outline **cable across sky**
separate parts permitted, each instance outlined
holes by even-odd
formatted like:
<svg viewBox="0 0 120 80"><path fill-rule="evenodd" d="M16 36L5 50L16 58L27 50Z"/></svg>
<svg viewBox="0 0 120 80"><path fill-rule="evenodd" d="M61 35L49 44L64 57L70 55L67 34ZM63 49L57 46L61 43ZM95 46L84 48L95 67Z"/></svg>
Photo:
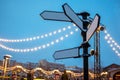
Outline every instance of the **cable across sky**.
<svg viewBox="0 0 120 80"><path fill-rule="evenodd" d="M0 43L1 41L0 46L0 47L6 50L12 51L15 52L30 52L37 51L41 49L43 49L58 43L62 41L66 38L67 38L71 35L75 33L74 32L78 31L78 30L77 26L75 29L74 25L75 27L74 23L72 26L67 26L62 28L48 33L38 36L31 37L27 38L19 39L6 39L0 38ZM16 48L12 48L2 44L3 43L15 43L26 42L33 41L41 39L52 36L58 34L62 33L60 32L65 32L66 30L70 29L68 30L72 29L71 30L69 33L62 36L48 43L46 43L42 45L31 48L26 48L22 49ZM120 50L120 45L118 45L118 43L114 40L113 39L109 33L108 34L107 30L104 30L105 36L106 37L104 37L107 42L114 52L120 57L120 52L117 50Z"/></svg>

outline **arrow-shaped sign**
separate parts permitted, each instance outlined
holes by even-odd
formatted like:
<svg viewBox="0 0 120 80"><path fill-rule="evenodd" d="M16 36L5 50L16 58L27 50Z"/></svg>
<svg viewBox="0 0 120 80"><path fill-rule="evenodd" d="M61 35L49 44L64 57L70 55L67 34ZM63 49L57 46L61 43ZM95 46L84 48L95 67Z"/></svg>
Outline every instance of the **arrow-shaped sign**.
<svg viewBox="0 0 120 80"><path fill-rule="evenodd" d="M48 20L63 21L70 22L72 21L62 12L49 11L44 11L40 14L43 19Z"/></svg>
<svg viewBox="0 0 120 80"><path fill-rule="evenodd" d="M97 13L96 15L90 26L90 27L87 32L86 36L86 40L88 43L89 40L95 32L98 27L99 27L100 17Z"/></svg>
<svg viewBox="0 0 120 80"><path fill-rule="evenodd" d="M58 60L59 59L74 58L79 57L80 57L79 51L79 47L75 48L74 48L62 50L56 51L53 55L54 59Z"/></svg>
<svg viewBox="0 0 120 80"><path fill-rule="evenodd" d="M82 24L86 24L85 21L83 21L79 18L78 14L73 11L71 7L67 4L65 4L61 7L63 7L64 13L62 12L49 11L45 11L40 14L41 15L43 19L50 20L63 21L72 22L83 32L84 32L83 36L83 40L84 42L88 42L92 36L95 32L98 27L99 27L100 18L101 17L97 14L94 19L90 25L89 29L87 30L82 27L87 27ZM78 48L73 48L69 49L56 51L53 56L56 60L58 59L62 59L71 58L80 57L79 51L80 47L76 47ZM85 48L84 46L83 49L83 53L84 69L84 80L89 80L88 71L88 56L89 58L88 49L88 43L84 43ZM85 20L87 19L88 13L87 13L83 12L85 13L80 14L83 18L83 20Z"/></svg>
<svg viewBox="0 0 120 80"><path fill-rule="evenodd" d="M72 22L78 26L78 28L79 28L83 31L84 31L83 27L83 23L81 19L78 17L77 13L74 12L67 3L62 6L64 11L64 13L62 12L48 11L43 11L40 15L43 19L47 20L51 20L60 21Z"/></svg>
<svg viewBox="0 0 120 80"><path fill-rule="evenodd" d="M73 8L69 8L71 7L67 4L65 4L62 6L65 14L71 21L79 27L79 30L80 28L83 32L84 31L83 27L83 23L81 19L76 15L78 14L74 14L76 13L71 9Z"/></svg>

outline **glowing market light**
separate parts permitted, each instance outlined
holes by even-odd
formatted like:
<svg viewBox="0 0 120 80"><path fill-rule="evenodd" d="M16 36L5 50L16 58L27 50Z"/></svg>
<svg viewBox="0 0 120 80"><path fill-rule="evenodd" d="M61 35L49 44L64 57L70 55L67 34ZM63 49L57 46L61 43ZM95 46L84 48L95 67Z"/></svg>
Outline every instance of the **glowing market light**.
<svg viewBox="0 0 120 80"><path fill-rule="evenodd" d="M78 31L78 28L76 28L75 31Z"/></svg>
<svg viewBox="0 0 120 80"><path fill-rule="evenodd" d="M68 34L66 34L65 37L68 37Z"/></svg>
<svg viewBox="0 0 120 80"><path fill-rule="evenodd" d="M120 50L120 45L118 45L118 43L114 40L113 39L109 33L108 34L107 30L104 31L105 35L105 39L109 45L115 53L116 54L120 57L120 52L117 50Z"/></svg>
<svg viewBox="0 0 120 80"><path fill-rule="evenodd" d="M65 38L61 37L60 40L63 40Z"/></svg>
<svg viewBox="0 0 120 80"><path fill-rule="evenodd" d="M72 36L73 32L73 31L71 31L70 33Z"/></svg>

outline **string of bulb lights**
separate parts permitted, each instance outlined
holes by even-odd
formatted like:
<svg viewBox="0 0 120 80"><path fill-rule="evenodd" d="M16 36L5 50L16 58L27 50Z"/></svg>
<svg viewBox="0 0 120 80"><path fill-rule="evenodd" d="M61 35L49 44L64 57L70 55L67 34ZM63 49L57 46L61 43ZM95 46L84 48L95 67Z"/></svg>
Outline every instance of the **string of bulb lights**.
<svg viewBox="0 0 120 80"><path fill-rule="evenodd" d="M117 50L120 50L120 45L118 45L118 44L111 36L108 32L107 30L104 30L105 35L105 39L114 52L120 57L120 52Z"/></svg>
<svg viewBox="0 0 120 80"><path fill-rule="evenodd" d="M47 33L39 36L36 36L28 38L18 39L6 39L0 38L0 42L13 42L11 43L18 42L24 42L36 40L42 39L48 37L52 36L65 31L68 29L71 29L71 26L66 26L68 27L65 27L61 29L56 30L52 32ZM74 25L73 24L73 26L74 26Z"/></svg>
<svg viewBox="0 0 120 80"><path fill-rule="evenodd" d="M66 38L67 38L71 35L78 31L78 30L77 26L76 28L73 29L75 30L68 32L70 33L66 34L65 35L58 38L50 42L36 47L30 48L19 49L17 48L12 48L4 45L0 43L0 47L6 50L14 52L29 52L38 51L38 50L46 48L62 41ZM41 39L49 37L53 37L52 36L68 30L69 28L69 30L73 27L69 26L65 26L67 27L64 27L61 29L56 30L52 32L47 33L39 36L29 37L30 38L16 39L8 39L0 38L0 42L5 42L6 43L7 42L12 43L27 42ZM117 50L120 50L120 45L118 45L118 44L111 36L107 31L108 30L104 30L105 35L105 39L114 52L120 57L120 52ZM74 23L72 26L76 26Z"/></svg>
<svg viewBox="0 0 120 80"><path fill-rule="evenodd" d="M36 47L33 47L33 48L16 49L16 48L12 48L4 45L6 45L0 44L0 47L6 50L8 50L8 51L12 51L12 52L33 52L33 51L37 51L41 49L43 49L46 48L60 42L60 41L63 41L65 38L68 38L70 35L74 34L74 32L78 31L78 28L74 28L73 31L71 31L63 36L60 37L48 43ZM32 40L35 40L38 39L37 36L36 37L32 37L32 38L25 38L25 39L13 39L13 40L10 40L10 39L1 39L2 42L12 42L13 43L13 42L25 42L25 41L32 41ZM64 28L51 32L51 34L57 34L57 33L60 33L62 30L65 31L66 29L71 29L71 26L67 26L67 28L64 27ZM49 35L50 33L47 34L44 34L44 35L40 35L43 36L43 38L41 38L42 40L44 37L49 37L45 35L53 36L52 35ZM74 27L75 25L73 25ZM40 39L40 38L39 38ZM22 41L23 40L23 41Z"/></svg>

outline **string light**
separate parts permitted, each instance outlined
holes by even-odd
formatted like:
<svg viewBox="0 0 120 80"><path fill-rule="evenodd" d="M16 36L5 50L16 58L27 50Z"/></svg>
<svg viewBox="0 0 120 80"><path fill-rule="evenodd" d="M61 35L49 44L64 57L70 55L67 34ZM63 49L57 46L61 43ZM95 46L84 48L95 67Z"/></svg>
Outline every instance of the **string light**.
<svg viewBox="0 0 120 80"><path fill-rule="evenodd" d="M53 45L60 42L61 41L62 41L66 38L67 38L71 35L73 35L75 31L79 31L75 28L74 31L70 31L69 34L65 34L64 36L58 37L60 38L53 40L55 41L48 42L50 43L45 44L35 47L31 48L19 49L11 48L2 44L0 44L0 47L9 51L18 52L30 52L37 51L41 49L44 49L45 48ZM69 25L69 30L71 28ZM60 32L62 30L57 30ZM55 31L52 33L57 33ZM66 29L65 27L64 29ZM46 34L46 36L47 36L47 35Z"/></svg>
<svg viewBox="0 0 120 80"><path fill-rule="evenodd" d="M28 38L20 39L6 39L0 38L0 41L3 42L13 42L11 43L16 42L26 42L35 40L42 39L47 37L52 36L65 31L68 29L71 29L71 26L66 26L68 27L64 27L61 29L59 29L55 31L51 32L38 36ZM73 26L74 26L74 25L73 24Z"/></svg>
<svg viewBox="0 0 120 80"><path fill-rule="evenodd" d="M109 33L108 34L107 30L104 30L105 35L105 39L112 49L120 58L120 52L117 50L120 50L120 45L118 45L118 43L114 40L113 39Z"/></svg>
<svg viewBox="0 0 120 80"><path fill-rule="evenodd" d="M17 65L15 66L9 67L8 66L7 71L12 71L18 69L19 69L27 73L29 73L31 71L33 73L37 71L41 71L43 73L47 75L52 75L56 72L61 75L62 75L63 71L62 73L59 69L55 69L48 71L50 70L44 70L43 68L39 67L38 67L31 69L31 70L19 65ZM75 75L76 73L70 70L66 70L67 73L71 73L72 76L78 76L78 75L80 76L84 73L79 74L81 73L77 73L77 75ZM3 70L4 69L3 66L0 66L0 70ZM93 74L89 72L90 75L94 75Z"/></svg>
<svg viewBox="0 0 120 80"><path fill-rule="evenodd" d="M79 28L74 28L74 31L70 31L69 34L65 34L65 35L60 37L57 39L46 44L41 45L36 47L30 48L21 49L11 48L2 44L0 44L0 47L9 51L16 52L29 52L38 51L38 50L46 48L51 46L64 40L64 38L68 38L69 36L74 34L75 30L77 33L78 29ZM65 31L68 29L69 29L73 28L70 26L66 26L68 27L65 27L61 29L56 30L52 32L47 33L42 35L33 37L21 39L6 39L0 38L0 42L13 42L11 43L18 42L26 42L36 40L41 39L52 36ZM104 30L105 35L105 39L114 52L120 57L120 52L119 53L118 48L120 50L120 45L118 45L118 44L111 36L107 31L108 30ZM73 26L76 26L74 23Z"/></svg>
<svg viewBox="0 0 120 80"><path fill-rule="evenodd" d="M64 34L66 35L62 36L59 38L46 44L41 45L36 47L30 48L21 49L11 48L2 44L0 44L0 47L9 51L16 52L29 52L38 51L38 50L46 48L51 46L62 41L66 38L67 38L71 35L73 35L76 30L76 33L79 29L78 28L74 28L74 31L70 31L69 34ZM73 28L70 26L66 26L68 27L65 27L61 29L56 30L52 32L47 33L42 35L33 37L21 39L6 39L0 38L0 42L13 42L11 43L18 42L26 42L36 40L41 39L52 36L65 31L68 29L69 29ZM119 53L118 48L120 50L120 45L118 45L118 44L111 36L107 31L108 30L104 30L105 35L105 39L114 52L120 57L120 52ZM76 26L74 23L73 26Z"/></svg>

